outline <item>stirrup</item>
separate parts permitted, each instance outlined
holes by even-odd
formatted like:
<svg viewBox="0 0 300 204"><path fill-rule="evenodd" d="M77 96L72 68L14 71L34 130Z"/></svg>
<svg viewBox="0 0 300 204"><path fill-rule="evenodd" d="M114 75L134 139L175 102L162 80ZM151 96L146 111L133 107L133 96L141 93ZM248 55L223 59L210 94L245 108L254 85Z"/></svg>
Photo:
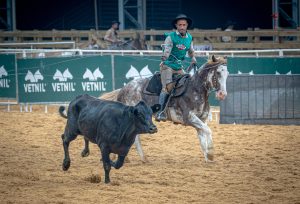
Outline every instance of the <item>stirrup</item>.
<svg viewBox="0 0 300 204"><path fill-rule="evenodd" d="M166 116L164 111L161 111L157 113L155 119L156 121L160 122L161 121L165 122L167 120L167 116Z"/></svg>

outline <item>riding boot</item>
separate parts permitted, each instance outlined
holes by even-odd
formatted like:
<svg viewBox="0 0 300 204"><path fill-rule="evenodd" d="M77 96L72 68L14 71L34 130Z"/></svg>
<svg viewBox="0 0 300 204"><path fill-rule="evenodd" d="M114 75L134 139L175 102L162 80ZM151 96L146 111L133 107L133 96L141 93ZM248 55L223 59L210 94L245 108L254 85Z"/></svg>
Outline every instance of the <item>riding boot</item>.
<svg viewBox="0 0 300 204"><path fill-rule="evenodd" d="M168 100L169 96L169 94L164 92L161 92L159 98L159 103L161 106L161 108L160 109L156 115L155 119L157 120L155 121L161 121L165 122L167 119L166 113L164 112L167 100Z"/></svg>

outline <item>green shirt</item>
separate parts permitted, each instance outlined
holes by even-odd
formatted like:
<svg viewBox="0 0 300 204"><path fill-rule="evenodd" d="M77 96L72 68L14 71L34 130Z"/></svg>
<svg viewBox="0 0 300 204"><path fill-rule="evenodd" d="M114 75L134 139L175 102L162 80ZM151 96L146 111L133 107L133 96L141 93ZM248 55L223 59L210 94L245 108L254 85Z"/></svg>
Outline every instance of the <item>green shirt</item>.
<svg viewBox="0 0 300 204"><path fill-rule="evenodd" d="M185 58L187 51L189 51L192 47L191 48L192 40L192 36L188 33L187 32L185 37L183 37L179 34L176 32L172 32L167 34L167 38L170 37L173 44L173 46L169 47L167 46L170 46L167 42L166 45L164 52L170 52L169 56L168 57L164 63L167 66L175 70L179 70L183 68L182 63L181 63ZM165 43L167 40L166 38L166 40ZM170 49L169 51L167 50Z"/></svg>

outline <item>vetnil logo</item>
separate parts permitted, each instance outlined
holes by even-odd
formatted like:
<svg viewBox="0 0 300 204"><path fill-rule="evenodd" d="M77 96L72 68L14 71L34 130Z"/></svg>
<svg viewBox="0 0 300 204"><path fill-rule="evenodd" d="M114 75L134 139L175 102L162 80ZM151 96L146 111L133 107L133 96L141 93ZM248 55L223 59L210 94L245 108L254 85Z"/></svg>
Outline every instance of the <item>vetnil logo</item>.
<svg viewBox="0 0 300 204"><path fill-rule="evenodd" d="M73 79L73 77L71 73L69 72L68 68L63 72L64 73L60 72L57 68L56 71L53 77L54 80L58 80L60 82L65 82L69 79Z"/></svg>
<svg viewBox="0 0 300 204"><path fill-rule="evenodd" d="M90 69L86 68L86 70L83 75L83 79L87 80L89 81L81 82L83 91L106 91L106 87L107 83L105 81L101 81L104 79L104 75L103 74L100 70L98 66L93 72Z"/></svg>
<svg viewBox="0 0 300 204"><path fill-rule="evenodd" d="M144 66L140 72L133 66L131 65L129 70L128 71L125 76L127 78L125 79L131 80L131 79L135 80L141 78L147 78L153 76L153 74L149 69L147 64L145 67ZM125 86L126 84L127 83L122 84Z"/></svg>
<svg viewBox="0 0 300 204"><path fill-rule="evenodd" d="M25 75L25 80L26 82L29 81L29 83L25 83L24 86L25 93L45 92L46 92L46 88L45 90L46 84L44 83L38 83L39 81L43 81L44 79L43 75L41 74L39 70L37 70L34 74L29 70L28 69L26 76Z"/></svg>
<svg viewBox="0 0 300 204"><path fill-rule="evenodd" d="M104 77L104 76L100 70L99 71L99 67L92 73L90 69L86 68L86 70L83 76L83 79L89 79L89 81L97 81L98 78L103 79Z"/></svg>
<svg viewBox="0 0 300 204"><path fill-rule="evenodd" d="M4 66L3 64L0 68L0 88L7 88L11 87L9 85L10 80L8 79L7 78L8 74L4 67Z"/></svg>
<svg viewBox="0 0 300 204"><path fill-rule="evenodd" d="M130 69L129 70L126 74L126 79L133 79L144 78L151 77L153 75L151 71L149 69L147 64L140 72L135 68L135 67L131 65Z"/></svg>
<svg viewBox="0 0 300 204"><path fill-rule="evenodd" d="M68 68L61 72L60 70L56 69L56 71L53 76L53 80L58 80L58 82L51 83L52 87L54 92L73 92L75 91L75 87L76 83L74 82L68 82L68 80L72 80L73 79L73 75L70 72Z"/></svg>

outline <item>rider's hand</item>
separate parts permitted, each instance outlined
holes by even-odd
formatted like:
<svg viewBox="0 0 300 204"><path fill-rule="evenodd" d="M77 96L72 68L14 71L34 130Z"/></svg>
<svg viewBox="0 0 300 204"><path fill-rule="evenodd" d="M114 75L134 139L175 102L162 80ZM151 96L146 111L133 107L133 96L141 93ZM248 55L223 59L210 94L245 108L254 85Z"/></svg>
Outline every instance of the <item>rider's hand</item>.
<svg viewBox="0 0 300 204"><path fill-rule="evenodd" d="M196 57L193 57L191 63L192 64L197 64L197 62Z"/></svg>
<svg viewBox="0 0 300 204"><path fill-rule="evenodd" d="M166 62L167 57L166 56L162 56L161 59L160 67L162 67L164 63L165 60Z"/></svg>
<svg viewBox="0 0 300 204"><path fill-rule="evenodd" d="M164 63L162 60L159 66L162 67L163 67Z"/></svg>
<svg viewBox="0 0 300 204"><path fill-rule="evenodd" d="M191 61L191 65L196 64L197 64L197 61L195 57L193 57Z"/></svg>

